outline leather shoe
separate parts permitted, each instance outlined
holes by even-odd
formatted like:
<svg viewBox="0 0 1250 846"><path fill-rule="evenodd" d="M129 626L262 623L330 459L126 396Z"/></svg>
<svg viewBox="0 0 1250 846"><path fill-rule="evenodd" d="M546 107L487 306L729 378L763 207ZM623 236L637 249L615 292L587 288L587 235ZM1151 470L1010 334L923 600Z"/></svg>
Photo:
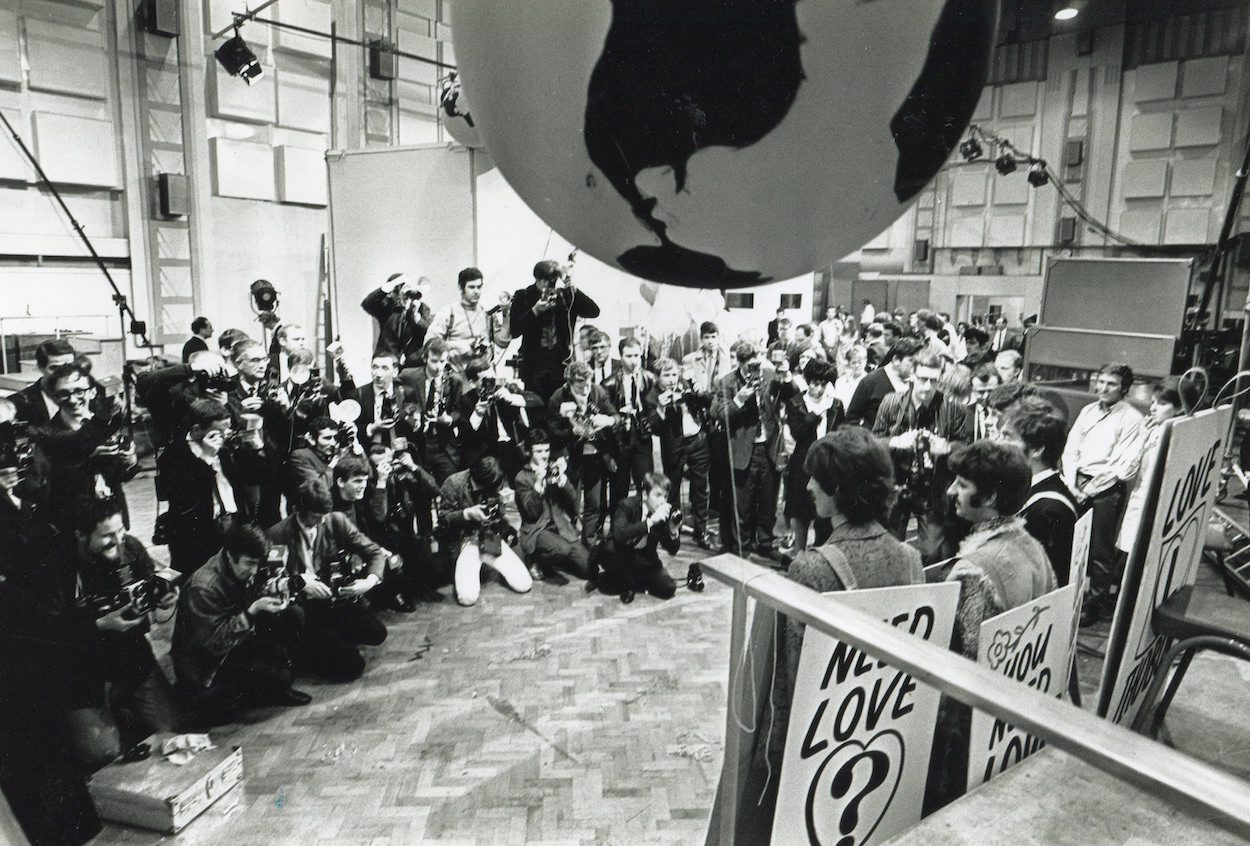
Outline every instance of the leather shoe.
<svg viewBox="0 0 1250 846"><path fill-rule="evenodd" d="M559 586L564 586L569 584L569 579L557 571L553 569L545 571L542 575L542 581Z"/></svg>
<svg viewBox="0 0 1250 846"><path fill-rule="evenodd" d="M305 706L311 703L312 697L308 694L293 688L289 688L281 694L275 698L274 704L293 707Z"/></svg>
<svg viewBox="0 0 1250 846"><path fill-rule="evenodd" d="M1096 597L1087 599L1082 607L1079 622L1080 627L1092 626L1112 618L1114 611L1114 601L1109 597Z"/></svg>
<svg viewBox="0 0 1250 846"><path fill-rule="evenodd" d="M710 551L713 547L711 542L705 534L701 533L695 533L695 543L699 548Z"/></svg>
<svg viewBox="0 0 1250 846"><path fill-rule="evenodd" d="M620 599L623 604L629 604L633 602L635 598L635 591L631 589L625 589L620 595Z"/></svg>

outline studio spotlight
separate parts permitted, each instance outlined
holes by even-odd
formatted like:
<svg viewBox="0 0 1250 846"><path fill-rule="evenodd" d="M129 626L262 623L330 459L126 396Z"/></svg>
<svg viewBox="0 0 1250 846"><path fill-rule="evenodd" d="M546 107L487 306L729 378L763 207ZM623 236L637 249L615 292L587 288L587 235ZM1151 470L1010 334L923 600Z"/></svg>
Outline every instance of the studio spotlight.
<svg viewBox="0 0 1250 846"><path fill-rule="evenodd" d="M1049 181L1050 177L1046 165L1045 161L1038 161L1031 166L1027 175L1027 179L1030 185L1035 188L1045 186Z"/></svg>
<svg viewBox="0 0 1250 846"><path fill-rule="evenodd" d="M1080 11L1075 5L1069 4L1060 8L1055 12L1054 17L1056 20L1063 21L1071 20L1077 17Z"/></svg>
<svg viewBox="0 0 1250 846"><path fill-rule="evenodd" d="M236 27L234 36L219 46L215 52L215 56L224 69L232 76L239 76L249 85L263 76L263 69L256 56L244 41Z"/></svg>
<svg viewBox="0 0 1250 846"><path fill-rule="evenodd" d="M250 291L254 302L255 310L259 313L275 311L278 301L278 294L275 288L267 279L257 279L250 285Z"/></svg>
<svg viewBox="0 0 1250 846"><path fill-rule="evenodd" d="M1003 175L1007 175L1013 172L1017 169L1017 164L1013 156L1008 153L1004 153L997 158L994 163L995 167L999 174Z"/></svg>
<svg viewBox="0 0 1250 846"><path fill-rule="evenodd" d="M959 145L959 151L964 160L970 162L979 159L984 153L983 148L976 138L970 137Z"/></svg>

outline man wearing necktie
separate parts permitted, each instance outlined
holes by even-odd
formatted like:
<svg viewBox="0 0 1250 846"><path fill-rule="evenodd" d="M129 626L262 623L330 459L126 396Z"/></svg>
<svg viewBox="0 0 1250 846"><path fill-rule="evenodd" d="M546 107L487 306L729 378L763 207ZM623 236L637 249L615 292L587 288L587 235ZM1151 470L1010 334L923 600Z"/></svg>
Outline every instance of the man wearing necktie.
<svg viewBox="0 0 1250 846"><path fill-rule="evenodd" d="M648 419L654 409L647 397L654 385L654 376L642 368L642 347L637 339L627 338L620 341L620 367L605 385L622 419L619 440L621 452L616 474L612 478L609 508L613 514L618 504L630 494L631 484L640 486L644 477L653 470L652 443Z"/></svg>
<svg viewBox="0 0 1250 846"><path fill-rule="evenodd" d="M466 368L467 389L461 399L461 441L464 464L471 466L487 455L496 459L509 483L525 462L523 450L524 440L542 408L542 400L531 392L520 390L516 383L500 383L490 362L484 359L475 359Z"/></svg>
<svg viewBox="0 0 1250 846"><path fill-rule="evenodd" d="M371 362L371 382L359 391L361 414L357 421L357 431L362 447L366 448L374 442L391 446L397 436L406 438L412 434L404 412L410 401L404 386L396 383L397 363L393 353L382 352L375 355Z"/></svg>
<svg viewBox="0 0 1250 846"><path fill-rule="evenodd" d="M709 498L711 502L717 503L721 545L727 548L732 545L733 508L725 421L723 415L709 412L704 426L707 437ZM728 355L721 347L718 326L709 320L700 324L700 349L683 357L681 365L690 374L699 399L711 406L720 379L734 368Z"/></svg>

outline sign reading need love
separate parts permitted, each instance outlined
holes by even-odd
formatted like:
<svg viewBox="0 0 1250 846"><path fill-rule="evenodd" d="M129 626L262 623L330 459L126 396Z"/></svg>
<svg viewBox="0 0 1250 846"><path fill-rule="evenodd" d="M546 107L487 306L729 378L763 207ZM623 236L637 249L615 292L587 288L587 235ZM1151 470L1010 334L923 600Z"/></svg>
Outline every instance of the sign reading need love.
<svg viewBox="0 0 1250 846"><path fill-rule="evenodd" d="M919 822L939 699L939 691L916 683L909 675L855 648L808 628L805 634L792 703L772 838L774 844L808 844L824 846L866 846L882 843ZM954 582L827 594L830 604L859 610L943 648L948 649L960 587Z"/></svg>
<svg viewBox="0 0 1250 846"><path fill-rule="evenodd" d="M1073 642L1070 635L1077 590L1076 585L1068 585L1031 602L987 620L981 626L977 661L1014 682L1053 696L1062 696L1066 690L1072 659ZM969 738L968 790L974 789L1041 748L1042 740L1004 720L975 709L972 715Z"/></svg>

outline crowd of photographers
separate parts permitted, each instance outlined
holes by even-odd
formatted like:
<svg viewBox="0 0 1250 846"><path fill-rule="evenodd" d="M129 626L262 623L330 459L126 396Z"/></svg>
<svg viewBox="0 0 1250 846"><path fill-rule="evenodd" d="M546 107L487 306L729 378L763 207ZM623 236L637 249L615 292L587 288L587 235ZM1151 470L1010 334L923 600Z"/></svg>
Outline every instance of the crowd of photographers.
<svg viewBox="0 0 1250 846"><path fill-rule="evenodd" d="M697 547L756 556L823 590L913 579L919 565L960 555L953 577L965 581L960 630L972 638L980 620L1066 581L1073 523L1086 506L1095 511L1092 618L1105 614L1118 567L1116 536L1152 426L1180 407L1174 388L1159 387L1150 425L1123 398L1133 378L1126 365L1104 365L1095 401L1070 426L1063 402L1020 381L1020 337L1004 324L956 326L932 312L853 316L832 308L821 323L792 326L780 311L763 342L749 334L724 349L715 323L701 324L697 349L682 356L645 336L612 340L589 323L600 310L557 262L536 264L533 283L488 309L481 304L482 274L472 267L459 273L459 299L435 312L424 302L428 281L395 274L361 303L379 325L367 383L356 384L336 343L318 356L301 325L277 324L268 346L233 328L219 334L201 317L179 363L145 370L128 386L155 454L158 513L150 540L169 549L169 568L157 567L130 525L124 485L138 468L125 387L95 378L67 340L48 340L35 351L40 379L0 405L0 638L1 725L0 784L20 815L43 816L47 842L66 842L95 824L81 776L121 755L138 756L147 734L234 719L251 705L302 705L311 698L293 686L300 675L351 682L366 669L361 647L386 640L382 612L410 613L449 586L462 606L478 602L485 566L515 592L528 592L536 579L564 586L570 576L630 603L639 592L669 599L678 588L658 552L676 553L685 527ZM172 619L173 685L159 668L146 636L152 621ZM890 575L854 573L879 548ZM688 588L703 589L697 563L685 575ZM71 798L53 810L46 802L49 788ZM900 544L914 524L918 551ZM498 362L515 339L518 358Z"/></svg>

